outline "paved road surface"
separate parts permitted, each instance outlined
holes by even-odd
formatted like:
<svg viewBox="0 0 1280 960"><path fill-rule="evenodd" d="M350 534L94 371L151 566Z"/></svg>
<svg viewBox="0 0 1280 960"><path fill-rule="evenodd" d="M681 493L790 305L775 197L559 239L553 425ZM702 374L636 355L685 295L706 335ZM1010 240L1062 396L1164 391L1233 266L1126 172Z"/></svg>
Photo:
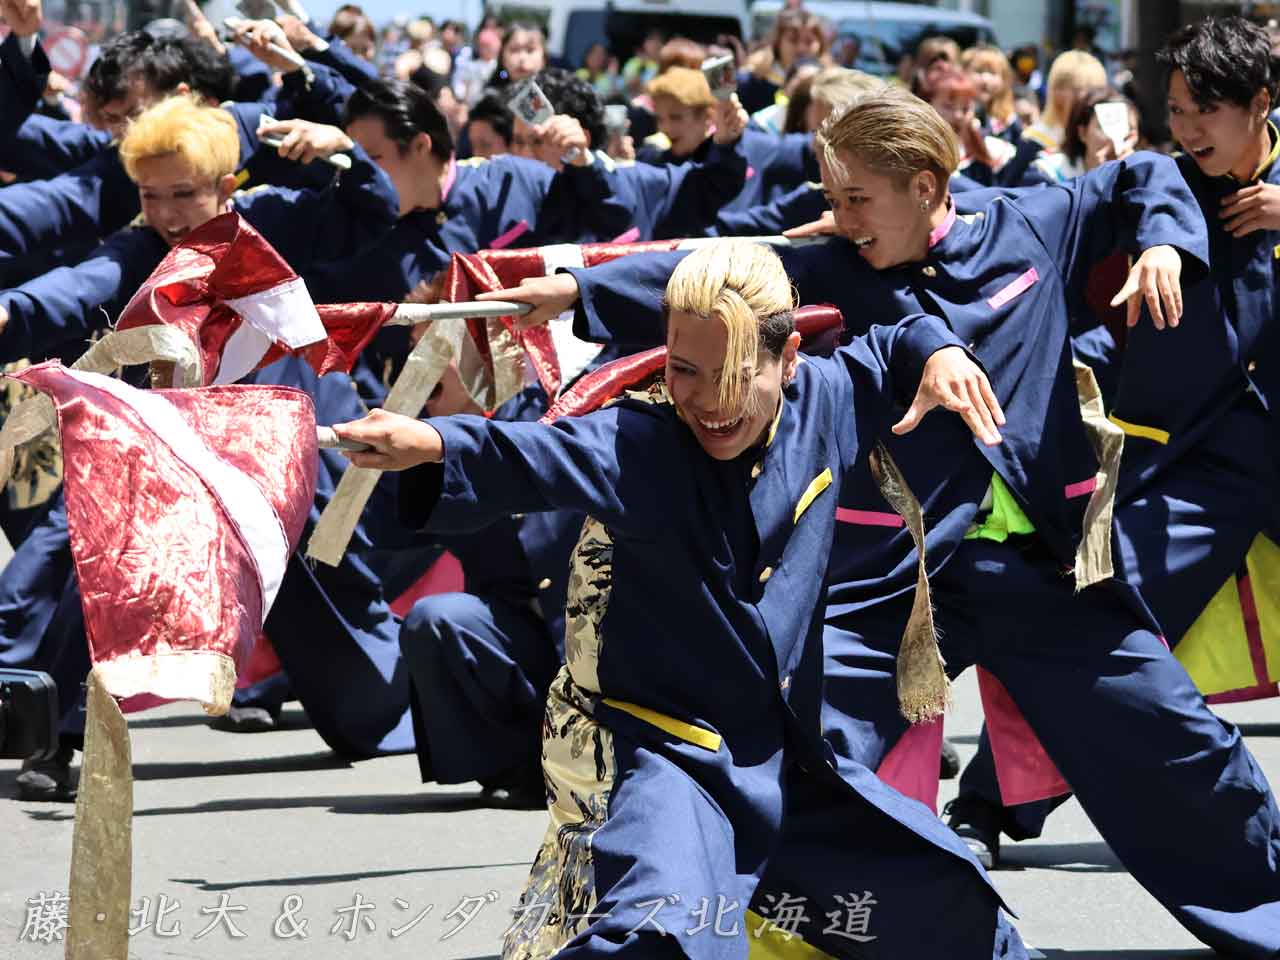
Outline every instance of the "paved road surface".
<svg viewBox="0 0 1280 960"><path fill-rule="evenodd" d="M417 960L489 960L498 954L500 938L544 828L545 814L479 809L474 787L423 787L411 755L350 764L334 759L294 704L285 713L285 730L255 735L232 735L209 730L197 707L177 705L135 716L131 723L136 783L134 902L150 896L153 924L164 896L164 920L132 937L130 958L251 958L255 960L345 960L411 957ZM1057 812L1044 839L1011 847L995 881L1021 915L1020 930L1049 958L1131 960L1209 956L1132 881L1074 802ZM13 800L16 765L0 761L0 958L61 958L61 946L22 941L30 897L66 891L73 807ZM1228 708L1225 714L1245 727L1251 747L1274 782L1280 778L1280 705L1271 701ZM961 684L947 729L967 759L974 749L979 720L976 689L968 676ZM306 937L281 938L274 926L291 897L296 921L306 920ZM234 941L221 923L200 937L223 897L231 919L246 936ZM954 794L954 782L944 785L944 801ZM1138 797L1134 802L1159 804L1159 797ZM297 929L286 922L278 926L283 935Z"/></svg>

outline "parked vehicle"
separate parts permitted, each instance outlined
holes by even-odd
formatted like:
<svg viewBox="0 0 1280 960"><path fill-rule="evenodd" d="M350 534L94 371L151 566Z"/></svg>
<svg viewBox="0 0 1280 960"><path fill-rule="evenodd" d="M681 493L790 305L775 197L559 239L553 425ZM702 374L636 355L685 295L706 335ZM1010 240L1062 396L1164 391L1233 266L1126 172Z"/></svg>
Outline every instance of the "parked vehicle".
<svg viewBox="0 0 1280 960"><path fill-rule="evenodd" d="M920 40L926 36L943 35L953 38L963 48L979 43L997 43L991 21L976 14L911 3L881 2L874 0L806 0L804 7L828 22L837 36L832 50L838 50L843 40L853 38L859 40L859 52L853 66L868 73L886 77L894 72L903 54L914 52ZM775 18L784 5L783 0L757 0L751 6L752 25L757 37L767 36Z"/></svg>
<svg viewBox="0 0 1280 960"><path fill-rule="evenodd" d="M519 19L541 23L548 33L548 55L555 62L572 67L580 66L588 49L595 43L604 43L613 54L624 60L634 52L649 31L658 30L669 36L681 35L702 43L712 42L720 35L730 34L744 39L750 36L746 0L569 0L500 0L489 7L490 11L506 21Z"/></svg>

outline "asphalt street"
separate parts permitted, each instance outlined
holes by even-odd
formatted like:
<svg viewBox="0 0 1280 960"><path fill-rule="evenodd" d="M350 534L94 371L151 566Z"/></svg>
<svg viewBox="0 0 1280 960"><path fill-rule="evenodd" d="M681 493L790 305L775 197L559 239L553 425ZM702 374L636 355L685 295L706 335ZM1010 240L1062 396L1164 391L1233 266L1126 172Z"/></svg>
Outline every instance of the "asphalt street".
<svg viewBox="0 0 1280 960"><path fill-rule="evenodd" d="M218 958L345 960L367 957L486 960L494 957L547 820L544 813L494 810L477 806L478 788L423 786L412 755L347 764L331 755L295 703L286 708L282 730L248 736L210 730L198 707L183 703L131 717L135 784L133 926L129 958ZM1134 882L1073 801L1054 816L1043 839L1006 847L1006 867L995 873L996 884L1017 912L1023 937L1050 958L1132 960L1210 956ZM0 762L0 956L21 960L62 957L62 944L31 940L49 910L31 902L66 892L74 806L16 801L16 763ZM1229 707L1222 714L1243 726L1256 757L1275 783L1280 773L1280 725L1276 701ZM975 748L980 719L976 687L968 675L960 682L947 730L967 760ZM1158 804L1160 797L1134 797L1135 804ZM954 795L955 781L944 783L944 800Z"/></svg>

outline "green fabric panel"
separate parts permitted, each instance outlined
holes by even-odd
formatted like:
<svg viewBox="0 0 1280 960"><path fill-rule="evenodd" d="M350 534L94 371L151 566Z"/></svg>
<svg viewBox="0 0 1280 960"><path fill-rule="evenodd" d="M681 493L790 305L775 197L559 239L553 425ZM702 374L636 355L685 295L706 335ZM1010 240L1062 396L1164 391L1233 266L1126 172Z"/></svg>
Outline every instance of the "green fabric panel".
<svg viewBox="0 0 1280 960"><path fill-rule="evenodd" d="M993 473L991 485L992 509L983 522L966 534L965 539L986 539L1001 543L1006 541L1010 535L1035 533L1035 527L1025 514L999 474Z"/></svg>

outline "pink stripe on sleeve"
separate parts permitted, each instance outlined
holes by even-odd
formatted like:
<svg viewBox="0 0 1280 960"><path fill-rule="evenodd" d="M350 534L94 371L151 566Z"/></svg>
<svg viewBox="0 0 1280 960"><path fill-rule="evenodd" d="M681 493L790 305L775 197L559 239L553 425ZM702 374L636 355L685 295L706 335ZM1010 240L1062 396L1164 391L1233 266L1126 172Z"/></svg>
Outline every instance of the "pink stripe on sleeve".
<svg viewBox="0 0 1280 960"><path fill-rule="evenodd" d="M995 310L1003 306L1038 282L1038 272L1033 266L986 301L991 309Z"/></svg>
<svg viewBox="0 0 1280 960"><path fill-rule="evenodd" d="M896 513L856 510L842 507L836 509L836 517L838 521L855 525L876 526L895 528L900 528L904 526L904 520Z"/></svg>
<svg viewBox="0 0 1280 960"><path fill-rule="evenodd" d="M1098 485L1096 476L1080 482L1069 484L1065 487L1065 499L1071 499L1092 494Z"/></svg>
<svg viewBox="0 0 1280 960"><path fill-rule="evenodd" d="M504 249L529 230L529 223L525 220L521 220L511 228L492 241L489 249Z"/></svg>

